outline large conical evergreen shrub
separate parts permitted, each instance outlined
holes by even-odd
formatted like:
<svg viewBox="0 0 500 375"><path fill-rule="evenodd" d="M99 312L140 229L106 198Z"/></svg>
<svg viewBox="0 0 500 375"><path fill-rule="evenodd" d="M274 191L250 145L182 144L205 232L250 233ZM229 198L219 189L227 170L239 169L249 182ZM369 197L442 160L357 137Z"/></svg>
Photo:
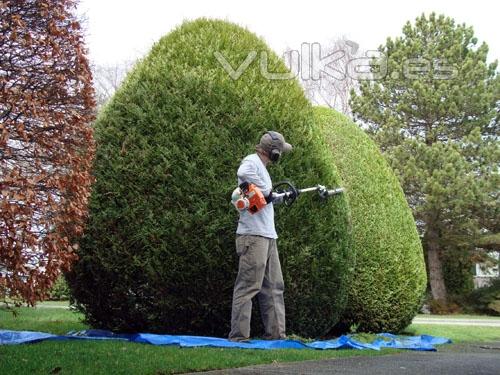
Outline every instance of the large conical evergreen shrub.
<svg viewBox="0 0 500 375"><path fill-rule="evenodd" d="M272 129L283 133L295 150L269 169L275 183L286 177L303 187L320 183L332 186L339 184L331 156L320 137L313 132L312 110L296 80L269 80L261 70L261 53L266 53L270 72L286 72L284 64L259 38L239 26L221 21L201 19L185 23L158 42L149 54L136 66L96 121L97 154L94 171L96 179L90 206L90 222L79 252L80 260L68 278L74 299L89 323L96 327L124 331L140 331L226 335L229 331L232 291L237 269L237 258L234 247L237 213L229 202L231 192L236 185L236 171L242 158L252 152L263 131ZM312 196L304 196L292 207L276 207L280 253L285 281L285 295L288 331L310 336L322 334L337 322L346 302L348 276L353 253L349 250L348 215L346 203L342 195L322 204ZM254 51L258 56L237 80L233 80L214 55L217 51L235 69ZM254 323L261 318L254 315Z"/></svg>
<svg viewBox="0 0 500 375"><path fill-rule="evenodd" d="M354 123L344 116L330 109L317 107L313 109L317 125L326 138L335 160L335 166L340 174L345 187L351 213L353 241L353 250L356 254L356 264L352 283L349 289L348 305L343 318L347 325L356 324L361 331L399 331L408 325L419 309L426 286L426 275L423 254L415 223L397 178L383 157L375 143Z"/></svg>

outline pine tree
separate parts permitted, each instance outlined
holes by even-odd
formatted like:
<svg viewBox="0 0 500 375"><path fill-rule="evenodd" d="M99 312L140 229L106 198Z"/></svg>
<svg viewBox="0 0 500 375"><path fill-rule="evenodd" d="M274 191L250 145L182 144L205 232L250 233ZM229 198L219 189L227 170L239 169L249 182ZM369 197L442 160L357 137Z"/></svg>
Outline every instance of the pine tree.
<svg viewBox="0 0 500 375"><path fill-rule="evenodd" d="M498 230L498 223L493 216L499 199L494 187L498 186L499 136L498 123L495 119L498 113L500 79L496 70L497 62L487 63L488 46L484 42L479 46L472 28L441 15L437 17L434 13L428 16L422 15L413 25L408 22L403 29L403 35L394 39L388 38L385 44L380 47L381 57L373 60L374 80L363 82L359 95L353 94L351 104L356 119L368 126L368 130L379 144L398 175L419 227L424 249L426 252L430 283L433 299L446 301L447 297L442 261L444 252L459 249L473 249L478 236L481 232Z"/></svg>

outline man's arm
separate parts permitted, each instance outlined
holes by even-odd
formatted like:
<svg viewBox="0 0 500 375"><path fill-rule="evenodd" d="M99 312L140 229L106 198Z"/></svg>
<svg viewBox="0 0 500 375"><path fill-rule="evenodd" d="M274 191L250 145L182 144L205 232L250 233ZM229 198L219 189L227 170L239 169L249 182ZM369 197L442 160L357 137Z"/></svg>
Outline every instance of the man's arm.
<svg viewBox="0 0 500 375"><path fill-rule="evenodd" d="M237 176L241 182L247 182L251 183L255 185L262 191L263 195L267 197L271 192L272 186L267 186L260 176L258 175L257 171L257 167L252 161L248 160L244 160L241 164L237 172Z"/></svg>

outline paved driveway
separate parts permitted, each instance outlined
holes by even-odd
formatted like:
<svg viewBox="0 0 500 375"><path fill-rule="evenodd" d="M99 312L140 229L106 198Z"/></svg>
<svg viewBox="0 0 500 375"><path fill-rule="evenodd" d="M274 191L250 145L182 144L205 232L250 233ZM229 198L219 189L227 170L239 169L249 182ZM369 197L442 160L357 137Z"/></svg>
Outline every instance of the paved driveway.
<svg viewBox="0 0 500 375"><path fill-rule="evenodd" d="M356 357L326 360L297 362L254 366L240 368L206 372L195 374L220 375L226 374L253 375L261 374L265 375L276 374L308 374L321 375L325 374L368 375L404 374L413 375L431 375L435 374L444 375L500 375L500 341L486 344L452 345L448 347L443 346L439 348L439 352L405 352L397 354L373 357Z"/></svg>

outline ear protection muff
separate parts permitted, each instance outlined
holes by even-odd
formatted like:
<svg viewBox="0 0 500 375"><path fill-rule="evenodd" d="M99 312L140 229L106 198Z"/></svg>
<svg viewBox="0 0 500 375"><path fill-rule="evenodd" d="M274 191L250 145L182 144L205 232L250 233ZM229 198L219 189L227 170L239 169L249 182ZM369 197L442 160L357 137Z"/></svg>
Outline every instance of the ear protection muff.
<svg viewBox="0 0 500 375"><path fill-rule="evenodd" d="M273 131L267 131L266 134L269 134L271 138L271 150L268 155L271 161L273 162L277 162L281 156L281 152L279 146L278 147L279 138L275 135Z"/></svg>

